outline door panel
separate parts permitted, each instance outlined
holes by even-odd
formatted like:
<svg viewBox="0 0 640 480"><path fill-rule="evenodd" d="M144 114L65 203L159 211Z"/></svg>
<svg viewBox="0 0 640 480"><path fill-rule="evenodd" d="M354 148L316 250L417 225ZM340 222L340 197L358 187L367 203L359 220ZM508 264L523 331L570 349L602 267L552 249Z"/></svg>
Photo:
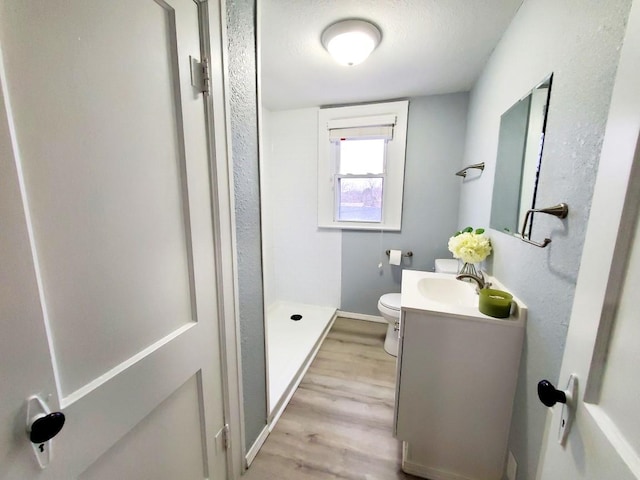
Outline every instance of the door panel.
<svg viewBox="0 0 640 480"><path fill-rule="evenodd" d="M0 36L3 71L2 93L7 100L5 137L11 142L15 170L12 186L20 192L22 203L2 215L23 217L30 252L12 245L26 279L36 286L37 298L15 287L19 308L39 311L39 318L31 319L47 337L18 346L46 359L37 387L20 394L23 399L36 392L50 398L51 408L64 411L68 421L54 442L54 459L40 478L98 478L225 478L225 454L214 449L213 436L224 426L216 296L216 286L207 131L203 96L191 86L190 57L202 58L198 3L191 0L71 0L0 2ZM23 402L0 412L14 420ZM17 364L6 373L17 378L21 373ZM35 474L29 470L14 478L31 478Z"/></svg>
<svg viewBox="0 0 640 480"><path fill-rule="evenodd" d="M640 456L640 418L638 414L638 403L640 399L640 378L637 374L638 365L640 365L640 350L637 345L640 337L640 324L637 317L637 289L640 284L640 221L636 226L633 246L627 264L627 271L608 349L608 354L603 376L599 401L599 405L635 452L636 456Z"/></svg>
<svg viewBox="0 0 640 480"><path fill-rule="evenodd" d="M201 478L206 475L203 455L204 451L200 426L201 420L198 415L201 401L198 375L194 376L155 409L121 440L104 454L101 458L79 477L79 480L113 480L115 472L116 478L135 479L147 478L172 480ZM138 454L142 451L152 451L152 459L142 460ZM162 438L163 442L158 442L157 438Z"/></svg>
<svg viewBox="0 0 640 480"><path fill-rule="evenodd" d="M40 271L46 312L52 334L58 377L65 397L192 319L189 250L185 228L186 193L180 174L184 168L184 151L179 142L175 87L169 80L175 77L175 34L167 11L153 1L128 2L122 13L133 14L133 26L123 32L118 17L99 11L92 14L113 20L94 32L94 22L79 23L74 16L65 17L49 32L48 18L59 6L52 2L38 2L49 10L37 28L39 34L24 46L18 57L5 55L9 62L13 59L20 66L9 72L10 87L19 92L12 97L26 189ZM17 88L23 78L32 78L28 92ZM30 91L47 92L52 87L56 95L31 96ZM28 26L15 22L16 36ZM45 71L56 72L49 77L39 74L44 63ZM68 50L74 39L83 47ZM118 45L112 45L113 32L117 32ZM100 2L104 9L111 9L110 2ZM29 62L18 62L19 57L34 59ZM147 58L146 52L155 50L159 51ZM156 81L150 81L150 72L154 72ZM54 117L58 128L51 128Z"/></svg>
<svg viewBox="0 0 640 480"><path fill-rule="evenodd" d="M637 412L640 389L637 372L639 357L637 344L638 324L636 303L640 263L640 238L638 234L638 214L640 210L640 61L640 1L636 0L632 5L618 67L592 204L558 388L564 389L570 375L576 375L578 388L577 395L571 405L575 417L564 446L558 442L562 408L555 406L550 421L537 478L545 479L599 480L603 479L630 480L640 478L640 423Z"/></svg>

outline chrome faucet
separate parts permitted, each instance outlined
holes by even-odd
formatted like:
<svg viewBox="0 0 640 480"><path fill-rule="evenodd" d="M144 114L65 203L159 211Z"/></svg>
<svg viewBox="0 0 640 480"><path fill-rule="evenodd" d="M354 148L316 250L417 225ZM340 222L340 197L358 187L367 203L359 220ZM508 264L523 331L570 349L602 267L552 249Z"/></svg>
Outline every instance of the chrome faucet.
<svg viewBox="0 0 640 480"><path fill-rule="evenodd" d="M482 273L481 272L477 275L465 273L457 275L455 279L460 280L468 279L473 280L477 284L476 291L477 292L482 289L488 288L491 286L491 282L486 282Z"/></svg>

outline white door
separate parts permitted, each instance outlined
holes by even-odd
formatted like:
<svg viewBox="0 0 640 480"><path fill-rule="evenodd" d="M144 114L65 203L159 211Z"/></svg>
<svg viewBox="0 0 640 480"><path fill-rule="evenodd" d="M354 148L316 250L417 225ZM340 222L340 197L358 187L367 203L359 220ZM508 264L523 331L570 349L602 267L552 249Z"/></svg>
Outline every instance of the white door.
<svg viewBox="0 0 640 480"><path fill-rule="evenodd" d="M0 479L224 479L227 467L220 434L224 425L207 131L203 95L191 87L189 57L202 58L198 4L192 0L5 0L0 2L0 311ZM66 414L65 428L52 440L50 464L41 471L25 431L27 397L36 394L47 401L51 409Z"/></svg>
<svg viewBox="0 0 640 480"><path fill-rule="evenodd" d="M640 324L638 314L638 289L640 285L640 223L637 218L640 207L640 9L640 1L634 0L620 59L598 174L560 378L559 389L565 389L570 374L576 374L578 381L576 416L565 445L559 445L557 436L560 423L561 406L555 406L543 453L538 477L544 479L630 480L640 478L640 377L637 372L640 361Z"/></svg>

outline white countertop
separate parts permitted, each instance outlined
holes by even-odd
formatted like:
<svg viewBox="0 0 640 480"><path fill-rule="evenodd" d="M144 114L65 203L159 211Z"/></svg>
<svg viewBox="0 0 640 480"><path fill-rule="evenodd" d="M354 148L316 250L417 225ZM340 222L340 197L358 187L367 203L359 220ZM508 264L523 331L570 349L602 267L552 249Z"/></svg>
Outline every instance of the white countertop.
<svg viewBox="0 0 640 480"><path fill-rule="evenodd" d="M477 303L474 307L435 301L426 297L419 291L418 283L421 278L440 278L455 279L455 275L404 269L402 275L401 298L401 310L407 310L429 312L447 316L463 317L476 320L494 322L503 324L508 323L514 326L524 326L526 321L527 309L526 305L514 295L511 316L507 318L496 318L485 315L478 310ZM492 283L491 287L511 293L503 284L493 277L485 275L485 280ZM469 289L475 289L475 283L469 283Z"/></svg>

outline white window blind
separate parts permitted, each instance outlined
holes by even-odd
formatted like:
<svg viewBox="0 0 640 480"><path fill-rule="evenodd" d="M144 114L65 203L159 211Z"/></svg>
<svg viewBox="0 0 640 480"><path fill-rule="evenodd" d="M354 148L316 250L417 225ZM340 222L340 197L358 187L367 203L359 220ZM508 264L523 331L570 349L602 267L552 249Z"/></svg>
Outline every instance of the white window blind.
<svg viewBox="0 0 640 480"><path fill-rule="evenodd" d="M329 140L332 142L339 141L343 139L379 139L392 140L394 128L397 119L397 115L378 115L374 116L349 118L334 119L327 121L327 127L329 131Z"/></svg>
<svg viewBox="0 0 640 480"><path fill-rule="evenodd" d="M370 127L355 127L351 128L329 129L329 137L330 141L335 142L345 139L353 140L376 139L393 140L393 126L372 126Z"/></svg>

